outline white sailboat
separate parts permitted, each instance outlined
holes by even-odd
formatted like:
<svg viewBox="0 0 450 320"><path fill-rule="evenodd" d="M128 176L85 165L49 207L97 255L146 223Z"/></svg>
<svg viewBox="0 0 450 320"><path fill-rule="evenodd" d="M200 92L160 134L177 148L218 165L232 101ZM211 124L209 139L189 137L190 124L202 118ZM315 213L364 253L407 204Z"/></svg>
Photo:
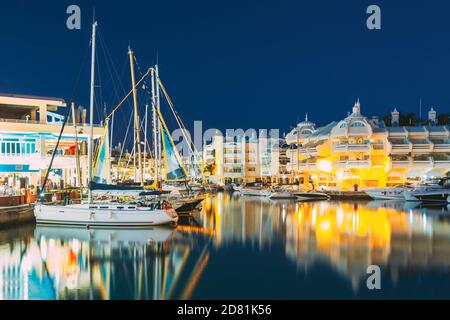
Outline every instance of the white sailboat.
<svg viewBox="0 0 450 320"><path fill-rule="evenodd" d="M91 188L88 188L88 203L69 205L64 206L60 205L45 205L41 203L36 204L35 209L35 215L37 223L47 224L70 225L83 225L93 227L140 227L176 223L178 220L178 216L175 211L168 202L164 201L152 204L146 207L140 207L136 205L128 205L104 203L93 203ZM90 109L90 122L89 145L88 155L89 161L88 177L90 184L93 180L92 174L93 154L93 123L95 76L95 46L97 21L92 24L92 39L91 76ZM136 93L134 79L133 64L131 64L133 81L133 91L136 109ZM130 54L130 61L132 61L132 51Z"/></svg>

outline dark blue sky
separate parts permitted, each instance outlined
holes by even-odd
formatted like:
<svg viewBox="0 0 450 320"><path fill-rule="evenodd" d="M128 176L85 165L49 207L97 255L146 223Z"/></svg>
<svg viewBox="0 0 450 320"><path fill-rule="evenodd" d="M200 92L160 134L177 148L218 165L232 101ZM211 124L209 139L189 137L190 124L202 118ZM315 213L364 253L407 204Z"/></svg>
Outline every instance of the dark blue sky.
<svg viewBox="0 0 450 320"><path fill-rule="evenodd" d="M99 22L99 32L125 87L130 88L127 47L130 42L143 68L154 62L158 53L161 76L180 114L190 127L194 120L204 120L204 128L279 128L285 132L308 112L310 119L320 124L343 118L359 96L364 115L385 114L395 106L402 111L418 112L420 97L426 110L432 104L441 112L450 112L450 3L446 1L367 1L363 0L269 1L262 0L192 1L80 1L19 1L0 2L0 36L2 47L0 54L0 92L6 92L63 97L68 101L88 46L93 5ZM111 108L118 100L113 94L105 53L100 44L98 52L103 101ZM66 30L66 9L69 4L78 4L82 11L82 31ZM382 12L382 31L369 31L366 27L366 8L371 4L380 5ZM89 85L89 64L84 67L76 98L77 103L88 105ZM121 114L123 126L130 115L127 110Z"/></svg>

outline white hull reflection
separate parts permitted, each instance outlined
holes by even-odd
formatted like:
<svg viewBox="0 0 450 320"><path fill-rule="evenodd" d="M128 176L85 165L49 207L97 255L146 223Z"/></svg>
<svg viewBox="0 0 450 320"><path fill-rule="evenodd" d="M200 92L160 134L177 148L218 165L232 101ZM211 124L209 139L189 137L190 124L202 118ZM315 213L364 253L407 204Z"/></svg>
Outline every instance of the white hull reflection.
<svg viewBox="0 0 450 320"><path fill-rule="evenodd" d="M86 241L87 242L103 244L110 244L114 246L120 246L134 244L144 245L148 243L160 243L169 240L174 234L176 229L168 227L160 227L140 229L89 229L78 227L71 227L51 226L37 225L35 231L35 236L38 240L42 237L46 239L55 239L68 241L76 239L82 242Z"/></svg>

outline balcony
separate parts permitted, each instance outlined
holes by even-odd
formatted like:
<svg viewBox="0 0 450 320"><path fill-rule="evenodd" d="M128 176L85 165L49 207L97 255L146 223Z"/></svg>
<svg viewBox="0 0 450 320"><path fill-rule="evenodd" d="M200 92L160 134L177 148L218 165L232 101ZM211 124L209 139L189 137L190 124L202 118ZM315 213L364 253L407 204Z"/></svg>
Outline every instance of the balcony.
<svg viewBox="0 0 450 320"><path fill-rule="evenodd" d="M431 140L434 146L433 149L434 152L450 152L450 140L444 139L440 140L436 139Z"/></svg>
<svg viewBox="0 0 450 320"><path fill-rule="evenodd" d="M371 165L370 160L348 160L347 163L347 168L370 168Z"/></svg>
<svg viewBox="0 0 450 320"><path fill-rule="evenodd" d="M62 122L54 122L40 123L39 121L11 119L0 118L0 124L3 132L11 132L18 133L22 132L33 133L51 133L59 136L61 130ZM82 136L88 136L89 132L89 124L83 123L78 123L77 126L79 138ZM94 139L98 139L104 135L104 127L100 125L93 125L93 131ZM71 122L67 122L63 135L74 136L74 129Z"/></svg>
<svg viewBox="0 0 450 320"><path fill-rule="evenodd" d="M30 169L35 170L45 170L49 167L51 159L51 155L45 156L42 157L40 153L33 153L35 154L21 155L1 155L2 159L1 164L10 165L30 165ZM65 168L71 168L75 169L77 166L76 160L76 156L72 155L56 155L54 158L52 167L60 169ZM80 156L81 166L87 166L87 156Z"/></svg>
<svg viewBox="0 0 450 320"><path fill-rule="evenodd" d="M428 153L432 151L433 147L433 145L429 140L425 139L420 140L412 139L411 138L410 143L412 143L412 152L417 153Z"/></svg>
<svg viewBox="0 0 450 320"><path fill-rule="evenodd" d="M333 162L333 166L336 168L348 169L357 168L370 168L371 165L370 160L366 159L367 160L341 160L335 161Z"/></svg>
<svg viewBox="0 0 450 320"><path fill-rule="evenodd" d="M428 156L418 156L413 158L412 159L412 163L413 167L418 168L431 168L433 165L433 158Z"/></svg>
<svg viewBox="0 0 450 320"><path fill-rule="evenodd" d="M411 167L412 163L412 159L409 157L406 156L404 157L391 158L392 169L393 168L407 168Z"/></svg>
<svg viewBox="0 0 450 320"><path fill-rule="evenodd" d="M343 152L370 152L370 145L369 143L361 144L354 144L344 143L342 144L333 144L333 152L338 152L336 153Z"/></svg>
<svg viewBox="0 0 450 320"><path fill-rule="evenodd" d="M412 147L413 147L412 143L405 139L406 140L394 139L389 139L388 144L389 148L390 147L392 155L393 154L407 154L412 152Z"/></svg>
<svg viewBox="0 0 450 320"><path fill-rule="evenodd" d="M449 169L450 167L450 156L444 155L434 155L433 158L434 168L440 168Z"/></svg>

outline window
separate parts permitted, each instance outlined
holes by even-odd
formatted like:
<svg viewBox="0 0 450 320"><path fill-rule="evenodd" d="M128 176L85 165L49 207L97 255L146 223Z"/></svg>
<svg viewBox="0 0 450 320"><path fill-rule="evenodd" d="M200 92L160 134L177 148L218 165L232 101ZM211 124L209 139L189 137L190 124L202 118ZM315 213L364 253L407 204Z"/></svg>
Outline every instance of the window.
<svg viewBox="0 0 450 320"><path fill-rule="evenodd" d="M5 155L13 155L17 156L21 155L25 155L36 152L36 144L35 140L27 139L24 140L20 139L16 139L0 138L0 154Z"/></svg>
<svg viewBox="0 0 450 320"><path fill-rule="evenodd" d="M351 127L365 127L365 124L359 121L353 123L352 122Z"/></svg>
<svg viewBox="0 0 450 320"><path fill-rule="evenodd" d="M340 126L339 128L347 128L347 123L343 122Z"/></svg>

